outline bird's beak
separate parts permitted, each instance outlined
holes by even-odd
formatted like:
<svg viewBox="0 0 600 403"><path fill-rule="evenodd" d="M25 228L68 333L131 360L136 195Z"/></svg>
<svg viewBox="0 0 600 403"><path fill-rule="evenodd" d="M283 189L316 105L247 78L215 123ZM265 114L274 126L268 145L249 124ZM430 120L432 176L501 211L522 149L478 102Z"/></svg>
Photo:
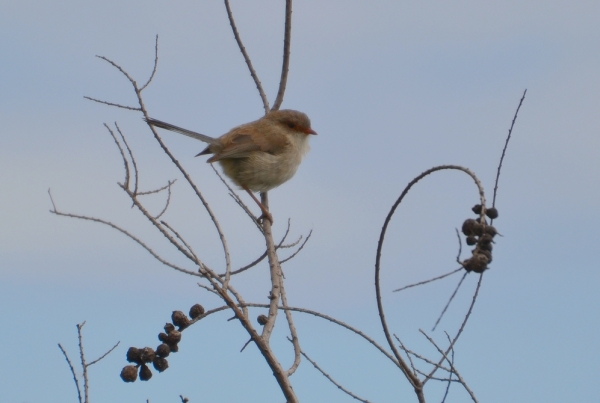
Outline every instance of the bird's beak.
<svg viewBox="0 0 600 403"><path fill-rule="evenodd" d="M304 131L308 136L308 134L317 135L317 131L316 133L313 129L310 128L308 128Z"/></svg>

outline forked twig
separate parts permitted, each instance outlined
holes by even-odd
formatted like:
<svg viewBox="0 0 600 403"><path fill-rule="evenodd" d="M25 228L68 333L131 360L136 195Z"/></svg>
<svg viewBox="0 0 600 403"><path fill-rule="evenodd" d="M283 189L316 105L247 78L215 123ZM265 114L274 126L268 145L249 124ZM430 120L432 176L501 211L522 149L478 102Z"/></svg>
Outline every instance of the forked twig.
<svg viewBox="0 0 600 403"><path fill-rule="evenodd" d="M438 351L449 364L451 368L452 372L450 373L454 373L458 380L465 389L468 392L474 403L478 403L478 402L474 394L468 386L467 384L456 369L454 365L453 366L453 361L448 358L447 353L442 350L434 341L431 337L429 337L422 329L418 329L427 339ZM451 344L450 349L453 348Z"/></svg>

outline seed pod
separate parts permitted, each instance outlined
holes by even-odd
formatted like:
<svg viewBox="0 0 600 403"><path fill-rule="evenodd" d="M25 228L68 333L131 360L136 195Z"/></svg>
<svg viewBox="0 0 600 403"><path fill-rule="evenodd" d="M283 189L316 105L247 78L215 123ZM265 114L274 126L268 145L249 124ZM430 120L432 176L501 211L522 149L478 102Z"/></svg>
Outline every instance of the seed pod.
<svg viewBox="0 0 600 403"><path fill-rule="evenodd" d="M171 345L179 343L179 342L181 339L181 332L177 331L178 330L174 330L169 333L167 338L165 341L165 343Z"/></svg>
<svg viewBox="0 0 600 403"><path fill-rule="evenodd" d="M485 233L490 235L492 238L496 236L498 233L495 227L489 225L485 227Z"/></svg>
<svg viewBox="0 0 600 403"><path fill-rule="evenodd" d="M498 210L494 207L492 207L486 210L486 215L491 219L496 219L498 216Z"/></svg>
<svg viewBox="0 0 600 403"><path fill-rule="evenodd" d="M159 345L156 350L156 355L160 357L168 357L170 353L170 349L168 345L169 344L163 343Z"/></svg>
<svg viewBox="0 0 600 403"><path fill-rule="evenodd" d="M164 327L164 329L167 334L176 329L172 323L166 323Z"/></svg>
<svg viewBox="0 0 600 403"><path fill-rule="evenodd" d="M160 333L158 336L159 341L164 342L162 343L166 342L167 339L168 341L168 335L165 333Z"/></svg>
<svg viewBox="0 0 600 403"><path fill-rule="evenodd" d="M152 374L153 375L151 371L148 367L147 365L143 364L140 368L139 376L141 381L147 381L152 378Z"/></svg>
<svg viewBox="0 0 600 403"><path fill-rule="evenodd" d="M160 357L156 357L153 361L153 365L156 370L160 372L162 372L168 368L168 361L164 358Z"/></svg>
<svg viewBox="0 0 600 403"><path fill-rule="evenodd" d="M257 318L257 322L262 326L263 326L267 323L268 319L267 316L260 314Z"/></svg>
<svg viewBox="0 0 600 403"><path fill-rule="evenodd" d="M472 211L476 214L479 215L481 214L482 206L480 204L476 204L476 205L472 207Z"/></svg>
<svg viewBox="0 0 600 403"><path fill-rule="evenodd" d="M195 319L205 313L205 310L203 306L199 304L195 304L190 308L189 315L192 319Z"/></svg>
<svg viewBox="0 0 600 403"><path fill-rule="evenodd" d="M476 244L477 242L477 240L475 236L471 235L467 237L466 240L467 245L469 245L471 246Z"/></svg>
<svg viewBox="0 0 600 403"><path fill-rule="evenodd" d="M172 353L177 353L179 350L178 345L176 344L168 344L169 348Z"/></svg>
<svg viewBox="0 0 600 403"><path fill-rule="evenodd" d="M132 363L141 364L143 361L141 357L141 351L138 349L134 347L130 347L126 353L126 357L127 361Z"/></svg>
<svg viewBox="0 0 600 403"><path fill-rule="evenodd" d="M153 361L155 357L155 353L153 349L149 347L146 347L139 352L141 352L141 356L142 362L147 363L149 363Z"/></svg>
<svg viewBox="0 0 600 403"><path fill-rule="evenodd" d="M137 378L137 367L132 365L128 365L123 368L121 372L120 376L124 382L133 382L138 379Z"/></svg>
<svg viewBox="0 0 600 403"><path fill-rule="evenodd" d="M172 318L173 324L179 327L179 331L183 330L189 326L190 322L189 318L181 311L173 311L172 316Z"/></svg>
<svg viewBox="0 0 600 403"><path fill-rule="evenodd" d="M462 231L464 235L469 236L473 234L473 227L476 223L477 222L473 219L468 219L466 220L465 220L462 226Z"/></svg>
<svg viewBox="0 0 600 403"><path fill-rule="evenodd" d="M463 265L467 271L472 271L478 273L482 273L487 267L488 260L486 256L482 254L474 254L472 257L464 261Z"/></svg>

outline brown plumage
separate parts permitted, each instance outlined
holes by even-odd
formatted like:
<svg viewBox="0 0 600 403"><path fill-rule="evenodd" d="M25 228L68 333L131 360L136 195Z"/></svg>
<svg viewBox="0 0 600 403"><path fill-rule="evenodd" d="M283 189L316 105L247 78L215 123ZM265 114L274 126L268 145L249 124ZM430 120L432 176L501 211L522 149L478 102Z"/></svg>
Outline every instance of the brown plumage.
<svg viewBox="0 0 600 403"><path fill-rule="evenodd" d="M317 133L311 128L310 120L306 114L293 110L282 110L270 112L258 120L235 127L221 137L215 138L191 131L157 120L150 118L146 120L151 125L184 134L209 144L199 155L213 154L207 161L208 163L219 162L223 168L224 173L236 184L248 192L261 208L264 217L273 222L272 217L266 209L251 192L265 192L280 185L293 177L304 155L309 150L308 135Z"/></svg>

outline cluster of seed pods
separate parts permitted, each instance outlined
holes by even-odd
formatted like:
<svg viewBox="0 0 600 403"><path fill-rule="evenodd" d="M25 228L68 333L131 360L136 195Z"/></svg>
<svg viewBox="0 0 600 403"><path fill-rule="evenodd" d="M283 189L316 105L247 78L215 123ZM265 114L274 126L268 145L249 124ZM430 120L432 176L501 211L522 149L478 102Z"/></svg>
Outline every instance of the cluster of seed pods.
<svg viewBox="0 0 600 403"><path fill-rule="evenodd" d="M162 372L168 368L168 362L166 358L172 353L176 353L179 349L178 344L181 340L182 334L181 332L190 325L190 318L193 320L204 314L205 310L200 304L196 304L189 310L189 319L182 311L174 311L171 316L172 322L164 325L164 332L159 333L158 338L162 343L155 350L150 347L139 348L131 347L127 350L126 360L134 365L126 365L122 370L120 376L124 382L134 382L138 377L139 371L139 379L143 381L148 381L152 376L152 372L148 365L151 363L157 371Z"/></svg>
<svg viewBox="0 0 600 403"><path fill-rule="evenodd" d="M481 216L482 211L482 206L478 204L472 208L473 212L481 217L474 219L469 219L465 220L462 226L462 231L466 238L466 243L471 246L476 245L472 252L472 256L462 262L463 267L468 271L472 271L477 273L481 273L487 269L492 260L493 239L498 234L496 228L488 224L485 218ZM485 210L485 215L493 220L498 217L498 210L493 207Z"/></svg>

